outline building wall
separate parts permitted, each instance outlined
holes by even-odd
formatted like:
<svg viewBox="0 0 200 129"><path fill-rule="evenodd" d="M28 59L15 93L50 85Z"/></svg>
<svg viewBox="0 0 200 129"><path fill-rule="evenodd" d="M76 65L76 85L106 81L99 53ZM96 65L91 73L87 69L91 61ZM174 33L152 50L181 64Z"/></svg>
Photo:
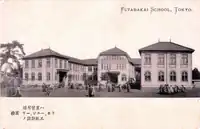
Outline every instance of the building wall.
<svg viewBox="0 0 200 129"><path fill-rule="evenodd" d="M25 62L24 60L23 67L23 84L26 85L36 85L34 84L42 85L44 83L48 84L57 83L59 78L58 74L55 73L57 73L57 69L60 69L59 64L59 60L61 60L57 58L58 62L58 67L55 67L55 57L50 57L50 67L47 67L47 58L40 58L42 61L42 67L40 68L38 68L38 63L39 59L34 59L35 61L35 68L32 68L32 60L28 60L29 64L29 67L27 68L25 68ZM68 69L66 68L68 68L68 60L67 63L67 67L65 68L64 67L64 59L62 59L62 69ZM42 73L42 81L38 80L38 73ZM31 78L31 74L34 73L35 73L35 80L32 80ZM47 72L51 73L50 74L50 80L47 80ZM28 80L25 79L25 73L28 73ZM55 76L57 76L57 80L56 78Z"/></svg>
<svg viewBox="0 0 200 129"><path fill-rule="evenodd" d="M28 60L29 64L28 68L25 67L25 62L24 60L23 67L23 84L26 85L36 85L34 84L42 85L43 83L50 84L54 84L59 82L59 76L57 73L57 69L63 69L70 70L67 74L66 82L65 84L71 83L75 83L84 84L84 81L83 76L85 72L88 77L94 73L95 69L97 70L98 81L101 81L102 84L106 82L101 80L101 73L109 71L101 68L101 64L110 64L110 71L116 71L120 72L119 76L118 77L118 83L124 83L127 81L122 81L122 74L126 75L126 79L135 77L135 69L133 65L129 63L128 59L124 56L118 56L122 58L114 60L110 59L104 59L106 58L102 56L98 58L98 65L95 65L87 66L68 61L69 60L61 59L56 57L52 57L40 58L42 61L42 67L38 69L38 63L39 59L36 59ZM42 73L42 81L38 80L38 73ZM50 64L51 64L49 68L47 66L47 58L50 58ZM31 80L31 74L35 72L35 80ZM35 60L35 68L32 68L32 60ZM51 73L50 74L50 80L47 80L47 72ZM64 61L67 61L67 67L65 69L64 64ZM28 73L28 80L25 79L25 73ZM60 60L62 60L62 67L60 67ZM57 59L57 64L56 66L55 59ZM88 69L92 68L91 69L91 70ZM71 75L71 80L70 78Z"/></svg>
<svg viewBox="0 0 200 129"><path fill-rule="evenodd" d="M134 66L131 65L128 60L127 57L123 56L117 56L116 59L112 59L112 57L106 56L99 56L98 59L98 80L101 84L105 84L106 82L106 81L101 79L101 74L109 71L112 72L112 71L119 72L120 72L119 76L118 77L118 83L121 84L126 82L127 81L122 81L122 75L125 74L128 81L129 76L130 77L134 77L135 75ZM108 69L104 67L107 67L106 64L107 66L108 64ZM120 67L121 64L121 69Z"/></svg>
<svg viewBox="0 0 200 129"><path fill-rule="evenodd" d="M68 74L68 78L70 76L72 76L69 82L71 83L75 83L84 84L83 75L83 74L87 72L86 70L86 66L78 64L76 64L72 62L70 62L71 66L71 68L69 68L70 70Z"/></svg>
<svg viewBox="0 0 200 129"><path fill-rule="evenodd" d="M163 53L165 58L164 59L165 65L163 66L157 64L158 60L158 53L150 53L151 55L151 65L144 65L144 60L145 62L144 56L145 58L145 53L141 53L141 83L142 87L158 87L162 84L166 84L166 83L170 85L183 85L188 87L192 86L192 54L188 54L188 65L186 66L181 65L181 58L183 53L176 53L176 64L175 66L169 65L170 59L170 54L172 53ZM187 82L183 82L181 79L181 72L183 71L187 71L188 73L188 80ZM172 71L173 69L176 73L176 82L174 82L170 81L170 71ZM144 77L145 71L150 71L151 73L151 81L149 82L145 81L145 75ZM164 73L164 82L160 82L158 79L158 73L161 69Z"/></svg>

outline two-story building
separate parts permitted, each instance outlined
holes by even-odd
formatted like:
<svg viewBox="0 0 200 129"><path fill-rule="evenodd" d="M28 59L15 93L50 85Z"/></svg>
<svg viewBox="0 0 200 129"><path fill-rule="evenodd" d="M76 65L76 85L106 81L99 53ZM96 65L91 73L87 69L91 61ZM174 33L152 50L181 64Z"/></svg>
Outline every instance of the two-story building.
<svg viewBox="0 0 200 129"><path fill-rule="evenodd" d="M105 84L107 79L105 78L104 74L111 73L115 76L113 82L120 84L126 83L129 78L135 78L135 69L134 64L132 60L128 54L122 50L116 47L113 48L102 52L101 52L98 57L98 82L102 83L100 84Z"/></svg>
<svg viewBox="0 0 200 129"><path fill-rule="evenodd" d="M33 85L37 84L40 85L44 83L49 84L61 82L65 79L65 84L71 83L75 83L84 84L86 78L91 80L95 79L102 83L105 83L105 79L102 78L102 74L104 74L107 72L117 73L115 79L115 83L122 83L126 82L130 78L135 78L135 70L134 61L138 60L137 61L136 66L140 65L140 59L130 58L130 56L125 52L116 47L100 53L98 58L92 59L86 59L82 60L61 54L50 49L43 49L39 51L29 55L23 58L24 62L23 67L23 80L24 78L23 85Z"/></svg>
<svg viewBox="0 0 200 129"><path fill-rule="evenodd" d="M159 87L162 83L162 85L166 84L173 85L183 85L187 87L193 86L192 85L192 54L195 50L190 48L171 42L172 41L168 42L159 42L140 49L139 52L141 56L141 86L144 87Z"/></svg>

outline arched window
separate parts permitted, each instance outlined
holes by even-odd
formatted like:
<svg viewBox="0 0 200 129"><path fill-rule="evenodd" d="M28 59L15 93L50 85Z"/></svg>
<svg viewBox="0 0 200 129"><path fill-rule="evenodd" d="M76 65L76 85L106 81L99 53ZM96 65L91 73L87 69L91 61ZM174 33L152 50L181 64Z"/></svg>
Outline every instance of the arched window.
<svg viewBox="0 0 200 129"><path fill-rule="evenodd" d="M181 75L182 75L182 81L188 81L188 73L185 71L183 71Z"/></svg>
<svg viewBox="0 0 200 129"><path fill-rule="evenodd" d="M176 81L176 72L175 71L171 71L170 74L170 81Z"/></svg>
<svg viewBox="0 0 200 129"><path fill-rule="evenodd" d="M151 72L147 71L146 71L144 75L145 77L145 81L151 81Z"/></svg>
<svg viewBox="0 0 200 129"><path fill-rule="evenodd" d="M38 80L41 81L42 79L42 73L38 73Z"/></svg>
<svg viewBox="0 0 200 129"><path fill-rule="evenodd" d="M127 81L127 78L125 74L122 74L121 80L123 81Z"/></svg>
<svg viewBox="0 0 200 129"><path fill-rule="evenodd" d="M34 81L35 79L35 73L33 71L31 74L31 80Z"/></svg>
<svg viewBox="0 0 200 129"><path fill-rule="evenodd" d="M25 73L25 79L27 82L29 77L27 76L29 76L28 73Z"/></svg>
<svg viewBox="0 0 200 129"><path fill-rule="evenodd" d="M162 71L161 70L158 74L158 80L160 81L164 81L164 72Z"/></svg>
<svg viewBox="0 0 200 129"><path fill-rule="evenodd" d="M50 79L50 72L47 72L47 81L51 80Z"/></svg>

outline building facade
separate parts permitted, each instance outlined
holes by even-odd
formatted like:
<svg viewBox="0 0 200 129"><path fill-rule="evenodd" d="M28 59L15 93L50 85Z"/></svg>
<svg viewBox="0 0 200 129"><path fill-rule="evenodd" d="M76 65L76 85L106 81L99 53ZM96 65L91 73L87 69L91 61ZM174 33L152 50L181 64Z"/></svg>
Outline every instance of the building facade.
<svg viewBox="0 0 200 129"><path fill-rule="evenodd" d="M86 79L90 78L92 81L95 77L95 72L97 77L98 82L105 83L104 79L102 77L102 73L108 71L116 71L120 73L117 77L117 83L121 83L127 81L128 78L134 78L135 76L135 69L134 64L128 54L119 49L115 47L116 48L110 49L106 52L101 52L97 59L88 59L82 60L64 55L61 54L54 51L50 49L43 49L39 51L29 55L23 58L24 62L23 67L23 84L26 85L42 85L43 83L50 84L61 82L64 80L66 85L70 83L79 84L84 84ZM114 50L114 53L110 53L110 51L113 52Z"/></svg>
<svg viewBox="0 0 200 129"><path fill-rule="evenodd" d="M141 56L141 87L158 87L165 84L172 85L179 85L177 86L183 85L186 87L191 87L192 85L192 54L194 51L193 49L170 42L160 42L153 44L143 48L139 50L139 52Z"/></svg>
<svg viewBox="0 0 200 129"><path fill-rule="evenodd" d="M99 54L98 59L98 80L101 84L105 84L106 82L106 78L103 78L104 74L108 73L106 72L115 73L116 78L114 82L118 84L122 84L127 82L129 78L135 78L135 69L134 64L132 61L132 60L129 55L125 52L116 47L111 49L110 49Z"/></svg>

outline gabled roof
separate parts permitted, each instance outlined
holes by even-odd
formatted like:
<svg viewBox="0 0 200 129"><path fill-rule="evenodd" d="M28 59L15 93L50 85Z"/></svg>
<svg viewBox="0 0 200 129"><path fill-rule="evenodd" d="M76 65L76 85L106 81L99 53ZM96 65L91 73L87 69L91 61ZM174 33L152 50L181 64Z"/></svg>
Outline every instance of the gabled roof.
<svg viewBox="0 0 200 129"><path fill-rule="evenodd" d="M100 53L100 55L122 55L127 56L128 54L124 51L116 47L109 49Z"/></svg>
<svg viewBox="0 0 200 129"><path fill-rule="evenodd" d="M117 56L126 56L129 62L133 64L133 63L129 55L124 51L116 47L109 49L100 53L99 55L102 56L106 56L110 55Z"/></svg>
<svg viewBox="0 0 200 129"><path fill-rule="evenodd" d="M31 59L35 58L50 57L55 57L67 59L69 62L75 63L83 65L95 65L98 63L94 63L98 60L96 59L90 59L82 60L72 57L61 54L52 50L53 49L47 48L49 49L43 49L34 53L24 57L23 59Z"/></svg>
<svg viewBox="0 0 200 129"><path fill-rule="evenodd" d="M186 52L193 53L194 51L194 49L183 46L172 42L158 42L153 44L140 49L139 50L140 53L146 51L159 51L174 52Z"/></svg>
<svg viewBox="0 0 200 129"><path fill-rule="evenodd" d="M43 49L34 53L24 57L23 59L27 59L38 58L45 57L49 57L53 56L54 57L58 57L68 59L67 56L65 56L59 53L54 51L49 48L47 49Z"/></svg>

